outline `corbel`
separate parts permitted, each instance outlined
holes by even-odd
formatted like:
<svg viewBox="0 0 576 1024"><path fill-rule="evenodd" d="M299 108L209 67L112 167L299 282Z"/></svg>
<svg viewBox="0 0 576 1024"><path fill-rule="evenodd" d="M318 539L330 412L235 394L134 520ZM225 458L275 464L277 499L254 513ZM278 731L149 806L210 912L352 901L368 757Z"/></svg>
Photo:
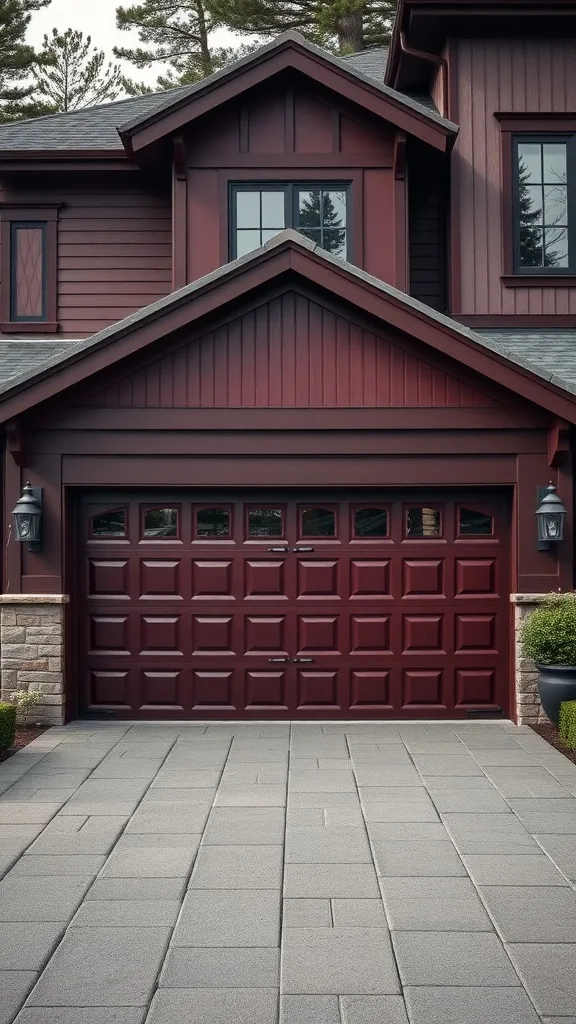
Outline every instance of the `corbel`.
<svg viewBox="0 0 576 1024"><path fill-rule="evenodd" d="M562 465L568 455L570 448L570 428L568 422L557 418L551 425L548 432L548 463L550 467L556 467Z"/></svg>
<svg viewBox="0 0 576 1024"><path fill-rule="evenodd" d="M15 464L20 467L27 467L29 464L29 455L27 447L27 440L20 420L13 420L6 424L7 449Z"/></svg>
<svg viewBox="0 0 576 1024"><path fill-rule="evenodd" d="M186 181L186 148L183 137L182 135L177 135L173 141L174 164L175 174L178 181Z"/></svg>

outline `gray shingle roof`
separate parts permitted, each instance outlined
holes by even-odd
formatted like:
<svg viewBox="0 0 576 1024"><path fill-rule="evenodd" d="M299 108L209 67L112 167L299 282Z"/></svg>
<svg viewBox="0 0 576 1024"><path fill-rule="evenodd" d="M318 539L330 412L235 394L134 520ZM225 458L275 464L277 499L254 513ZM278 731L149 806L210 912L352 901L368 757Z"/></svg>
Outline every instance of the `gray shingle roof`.
<svg viewBox="0 0 576 1024"><path fill-rule="evenodd" d="M0 387L13 377L29 374L33 375L36 370L45 363L55 358L61 358L77 343L63 340L55 341L51 340L35 341L10 340L2 339L0 343Z"/></svg>
<svg viewBox="0 0 576 1024"><path fill-rule="evenodd" d="M14 151L85 149L123 151L123 146L118 131L131 131L142 121L203 90L227 76L231 70L250 63L255 57L253 53L198 83L164 92L146 95L73 112L0 125L0 153ZM308 42L297 33L291 32L282 35L256 52L260 54L272 49L282 40L292 38L311 52L352 73L372 86L376 85L388 97L454 131L458 127L441 117L434 106L404 94L385 85L382 79L388 50L377 48L343 58L339 58Z"/></svg>
<svg viewBox="0 0 576 1024"><path fill-rule="evenodd" d="M123 320L81 342L0 342L0 355L5 346L14 350L4 356L4 378L0 383L0 395L30 385L36 377L67 362L75 360L94 347L113 343L116 336L158 317L164 312L193 300L197 291L226 277L231 271L249 262L288 239L308 250L313 251L326 262L344 269L353 276L368 283L390 297L446 326L479 347L487 349L572 395L576 395L576 331L488 331L479 334L427 306L416 299L317 247L314 243L288 228L260 248L132 314ZM26 368L18 363L18 345L27 347L22 354L27 361Z"/></svg>

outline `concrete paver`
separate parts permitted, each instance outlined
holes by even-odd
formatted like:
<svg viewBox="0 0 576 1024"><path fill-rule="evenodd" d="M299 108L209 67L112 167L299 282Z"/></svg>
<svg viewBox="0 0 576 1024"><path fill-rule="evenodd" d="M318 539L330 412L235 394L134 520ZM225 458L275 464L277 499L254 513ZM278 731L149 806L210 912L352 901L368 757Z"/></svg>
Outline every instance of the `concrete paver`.
<svg viewBox="0 0 576 1024"><path fill-rule="evenodd" d="M150 723L78 723L48 732L0 767L0 1024L317 1024L563 1024L575 1024L576 904L576 768L529 730L506 723Z"/></svg>

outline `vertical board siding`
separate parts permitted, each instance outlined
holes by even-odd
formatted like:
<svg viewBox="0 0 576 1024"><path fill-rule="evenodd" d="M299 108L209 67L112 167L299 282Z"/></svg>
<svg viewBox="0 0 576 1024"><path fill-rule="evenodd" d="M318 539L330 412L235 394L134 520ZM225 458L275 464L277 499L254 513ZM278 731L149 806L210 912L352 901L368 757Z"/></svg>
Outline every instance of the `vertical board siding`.
<svg viewBox="0 0 576 1024"><path fill-rule="evenodd" d="M411 147L409 158L408 213L410 294L438 311L445 312L447 308L446 289L445 245L445 186L443 178L443 163L441 158L436 158L415 142Z"/></svg>
<svg viewBox="0 0 576 1024"><path fill-rule="evenodd" d="M2 198L6 201L59 203L58 242L58 317L61 336L80 338L89 336L171 292L172 261L171 203L169 189L148 191L136 180L113 185L94 179L83 188L66 186L56 189L39 184L35 191L3 193Z"/></svg>
<svg viewBox="0 0 576 1024"><path fill-rule="evenodd" d="M87 397L83 405L113 408L409 408L496 407L498 403L458 378L300 294L289 292L171 352Z"/></svg>
<svg viewBox="0 0 576 1024"><path fill-rule="evenodd" d="M516 39L459 39L457 43L457 106L460 129L453 159L457 165L459 216L456 240L460 268L461 306L452 312L470 315L527 314L576 314L576 287L506 288L501 280L503 272L503 231L512 228L502 223L502 202L503 178L500 125L494 113L559 113L576 111L576 40Z"/></svg>

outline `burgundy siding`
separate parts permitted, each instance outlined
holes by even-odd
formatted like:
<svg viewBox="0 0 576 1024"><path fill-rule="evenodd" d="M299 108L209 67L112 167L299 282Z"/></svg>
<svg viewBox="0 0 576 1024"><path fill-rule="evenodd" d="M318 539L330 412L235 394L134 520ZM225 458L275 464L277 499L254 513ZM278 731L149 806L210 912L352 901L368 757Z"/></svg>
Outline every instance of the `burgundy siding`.
<svg viewBox="0 0 576 1024"><path fill-rule="evenodd" d="M37 189L3 191L2 199L22 203L41 200L47 204L61 203L58 227L58 319L62 337L86 337L171 292L171 211L169 186L147 189L140 180L108 182L94 179L81 186L76 182L58 188L38 182Z"/></svg>
<svg viewBox="0 0 576 1024"><path fill-rule="evenodd" d="M173 351L84 400L88 406L115 408L495 408L501 404L455 375L356 324L302 295L289 292Z"/></svg>
<svg viewBox="0 0 576 1024"><path fill-rule="evenodd" d="M493 114L530 112L534 115L553 112L572 112L576 110L576 39L550 40L536 38L532 40L512 39L459 39L451 50L456 60L456 72L450 76L457 95L452 99L460 129L453 159L455 166L453 205L453 313L466 315L531 314L576 314L576 287L506 287L500 278L505 271L503 263L503 231L509 228L502 223L502 194L505 183L503 179L500 124Z"/></svg>

